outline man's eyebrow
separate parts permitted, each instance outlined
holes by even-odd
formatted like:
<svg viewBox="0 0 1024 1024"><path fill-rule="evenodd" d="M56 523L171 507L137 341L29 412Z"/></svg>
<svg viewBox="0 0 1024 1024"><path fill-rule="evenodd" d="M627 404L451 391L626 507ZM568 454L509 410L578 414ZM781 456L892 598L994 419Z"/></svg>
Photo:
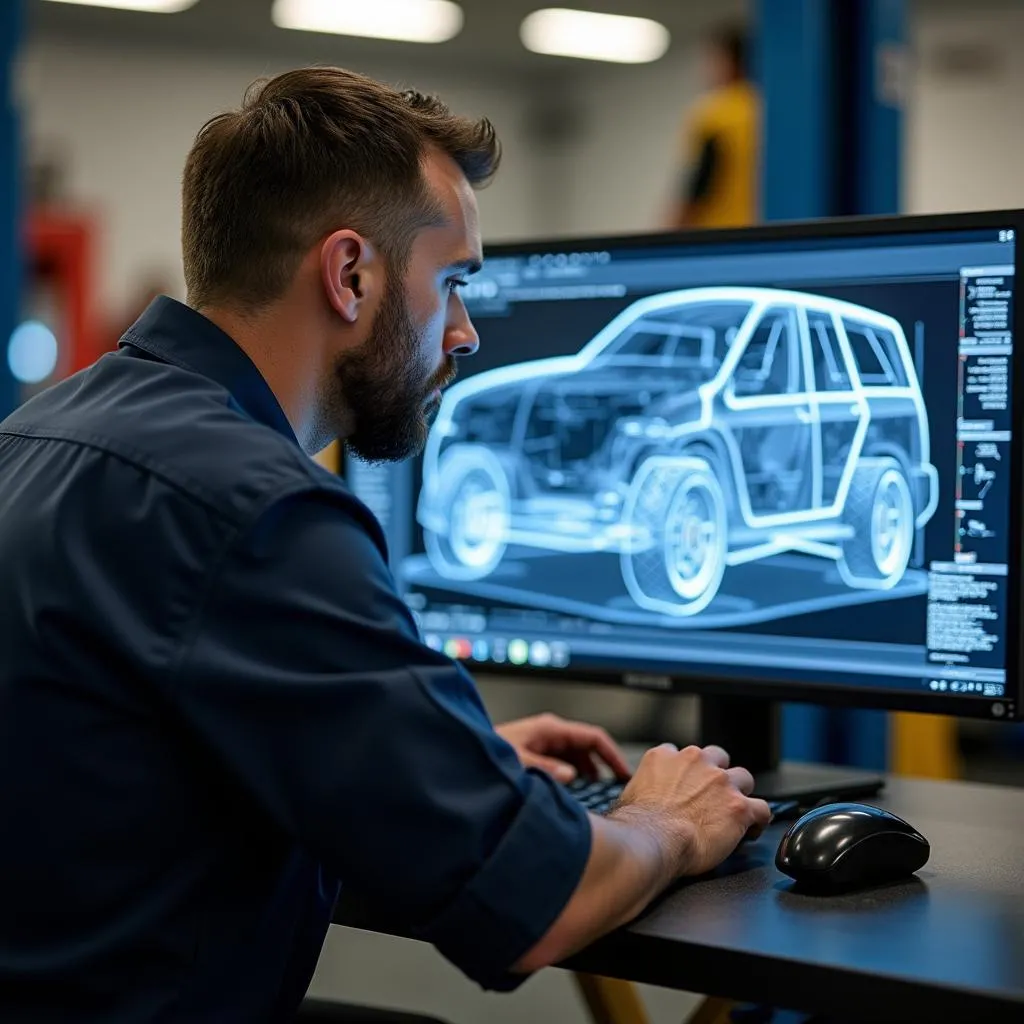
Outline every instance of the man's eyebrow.
<svg viewBox="0 0 1024 1024"><path fill-rule="evenodd" d="M482 262L476 258L470 257L449 264L448 269L454 271L461 271L469 275L477 274L482 269Z"/></svg>

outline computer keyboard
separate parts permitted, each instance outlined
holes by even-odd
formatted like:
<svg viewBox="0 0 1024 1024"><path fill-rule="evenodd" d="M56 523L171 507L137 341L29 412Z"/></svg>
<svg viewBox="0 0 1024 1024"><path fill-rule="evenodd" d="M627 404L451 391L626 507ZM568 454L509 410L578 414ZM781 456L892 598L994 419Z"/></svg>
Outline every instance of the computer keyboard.
<svg viewBox="0 0 1024 1024"><path fill-rule="evenodd" d="M577 778L566 785L566 789L591 812L600 815L608 814L625 788L625 783L616 779L591 780L583 778ZM797 801L768 801L773 817L777 820L781 818L792 817L799 809Z"/></svg>
<svg viewBox="0 0 1024 1024"><path fill-rule="evenodd" d="M618 799L625 785L621 780L613 779L591 780L584 778L577 778L566 785L566 789L591 812L601 815L608 813Z"/></svg>

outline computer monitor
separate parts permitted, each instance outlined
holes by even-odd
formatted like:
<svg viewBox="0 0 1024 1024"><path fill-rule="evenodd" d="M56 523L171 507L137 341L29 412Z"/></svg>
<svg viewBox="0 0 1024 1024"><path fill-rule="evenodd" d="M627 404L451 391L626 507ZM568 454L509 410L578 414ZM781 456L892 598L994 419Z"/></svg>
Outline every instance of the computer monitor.
<svg viewBox="0 0 1024 1024"><path fill-rule="evenodd" d="M384 469L349 463L349 479L386 523L394 573L428 643L481 670L702 695L716 729L745 729L741 747L765 731L775 701L810 701L1012 720L1021 715L1021 363L1013 350L1022 315L1014 301L1022 213L1005 213L795 224L727 232L518 243L488 247L483 268L463 294L482 341L444 398L422 460ZM775 757L768 740L749 755L768 768Z"/></svg>

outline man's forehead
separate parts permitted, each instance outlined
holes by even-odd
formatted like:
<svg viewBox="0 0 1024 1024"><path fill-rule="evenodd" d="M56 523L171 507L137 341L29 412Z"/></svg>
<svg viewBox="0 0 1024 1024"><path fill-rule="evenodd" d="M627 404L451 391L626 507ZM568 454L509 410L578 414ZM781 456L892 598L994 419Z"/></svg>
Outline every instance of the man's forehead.
<svg viewBox="0 0 1024 1024"><path fill-rule="evenodd" d="M442 216L422 232L433 246L444 249L443 260L446 265L459 265L466 269L478 268L482 255L478 208L475 193L457 163L445 154L432 154L424 160L424 177Z"/></svg>

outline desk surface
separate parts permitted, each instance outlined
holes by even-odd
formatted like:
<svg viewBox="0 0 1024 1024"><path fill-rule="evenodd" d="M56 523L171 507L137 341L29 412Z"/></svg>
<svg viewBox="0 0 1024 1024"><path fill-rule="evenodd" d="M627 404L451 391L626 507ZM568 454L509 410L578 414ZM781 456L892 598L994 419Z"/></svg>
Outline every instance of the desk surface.
<svg viewBox="0 0 1024 1024"><path fill-rule="evenodd" d="M670 891L629 926L593 945L563 965L577 970L703 993L859 1019L899 1021L1024 1021L1024 790L893 778L874 802L911 821L931 843L931 860L912 881L840 896L820 897L793 892L793 883L774 868L774 853L786 825L775 825L758 841L746 845L711 877L689 882Z"/></svg>
<svg viewBox="0 0 1024 1024"><path fill-rule="evenodd" d="M634 922L560 965L566 968L689 991L860 1020L901 1022L1024 1022L1024 789L892 778L875 802L906 818L931 841L929 863L910 881L841 896L821 897L794 893L792 882L774 868L774 853L786 825L773 826L760 840L746 845L711 876L674 887ZM335 922L372 929L374 924L344 904L344 891Z"/></svg>

